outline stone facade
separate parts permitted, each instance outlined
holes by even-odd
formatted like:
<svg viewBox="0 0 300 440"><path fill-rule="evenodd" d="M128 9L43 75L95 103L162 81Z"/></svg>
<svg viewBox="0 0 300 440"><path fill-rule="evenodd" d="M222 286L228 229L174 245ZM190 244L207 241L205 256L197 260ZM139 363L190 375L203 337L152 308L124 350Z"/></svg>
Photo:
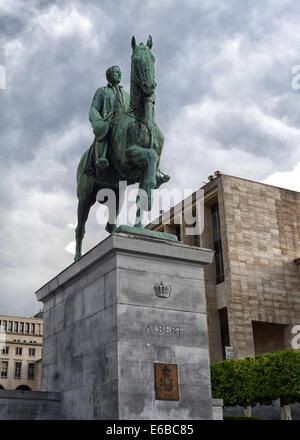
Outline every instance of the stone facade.
<svg viewBox="0 0 300 440"><path fill-rule="evenodd" d="M42 391L61 392L61 413L63 419L152 419L213 419L213 404L211 396L206 310L204 287L204 266L212 262L213 254L211 250L192 247L176 242L117 233L110 236L73 264L37 292L37 298L44 303L44 331L42 377ZM155 380L155 367L157 363L177 365L179 395L165 400L157 398L156 387L161 386L168 391L167 384L173 389L177 378L166 378L166 383ZM172 288L162 288L167 296L160 296L154 287L161 283Z"/></svg>
<svg viewBox="0 0 300 440"><path fill-rule="evenodd" d="M291 348L292 335L291 330L292 326L300 323L300 288L299 265L300 245L300 193L222 174L204 186L204 230L198 239L201 247L214 248L211 208L214 204L218 203L224 274L224 282L216 283L216 266L211 265L206 268L206 292L211 361L216 361L224 358L224 345L221 335L220 311L227 312L228 329L227 343L234 348L236 357L251 355L258 351L272 351ZM149 225L148 227L159 230L173 231L177 220L171 216L170 225ZM191 243L191 238L184 235L184 223L181 227L181 238L184 243Z"/></svg>
<svg viewBox="0 0 300 440"><path fill-rule="evenodd" d="M0 389L10 390L25 389L36 391L40 390L41 376L42 342L43 336L43 320L39 318L30 318L0 315Z"/></svg>

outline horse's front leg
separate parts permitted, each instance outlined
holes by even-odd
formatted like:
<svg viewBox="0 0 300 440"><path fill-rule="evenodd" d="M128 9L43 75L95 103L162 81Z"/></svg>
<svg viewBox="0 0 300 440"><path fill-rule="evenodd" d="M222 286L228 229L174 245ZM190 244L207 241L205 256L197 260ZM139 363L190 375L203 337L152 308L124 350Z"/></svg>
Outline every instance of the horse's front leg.
<svg viewBox="0 0 300 440"><path fill-rule="evenodd" d="M111 233L115 231L117 228L117 219L120 212L124 203L125 196L126 190L126 184L125 186L119 182L119 187L120 188L114 189L115 197L114 202L115 206L108 207L109 211L109 218L105 228L107 232Z"/></svg>
<svg viewBox="0 0 300 440"><path fill-rule="evenodd" d="M145 191L148 198L147 206L143 209L150 211L152 207L152 197L151 199L152 191L156 185L156 172L158 157L154 149L150 149L144 148L135 144L130 146L127 150L126 154L129 162L136 167L141 169L142 173L140 184L140 188Z"/></svg>

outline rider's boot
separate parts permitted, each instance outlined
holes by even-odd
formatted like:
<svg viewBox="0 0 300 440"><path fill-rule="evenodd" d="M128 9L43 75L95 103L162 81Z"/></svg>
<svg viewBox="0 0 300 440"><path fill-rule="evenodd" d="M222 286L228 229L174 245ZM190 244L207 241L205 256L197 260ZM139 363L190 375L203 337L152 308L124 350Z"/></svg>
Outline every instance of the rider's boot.
<svg viewBox="0 0 300 440"><path fill-rule="evenodd" d="M103 169L107 168L109 165L109 161L104 157L100 157L98 158L97 158L95 162L96 168Z"/></svg>
<svg viewBox="0 0 300 440"><path fill-rule="evenodd" d="M96 141L95 146L95 163L96 169L104 169L108 167L109 166L109 162L106 158L107 146L107 139L103 139L100 141Z"/></svg>

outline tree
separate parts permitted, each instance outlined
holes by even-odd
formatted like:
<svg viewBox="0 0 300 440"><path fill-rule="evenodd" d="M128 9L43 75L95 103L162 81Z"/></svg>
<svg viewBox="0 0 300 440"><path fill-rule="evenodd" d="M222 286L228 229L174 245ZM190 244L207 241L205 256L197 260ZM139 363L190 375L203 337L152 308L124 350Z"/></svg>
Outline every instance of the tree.
<svg viewBox="0 0 300 440"><path fill-rule="evenodd" d="M270 356L272 360L269 372L275 391L276 397L280 398L281 414L281 419L290 420L291 418L291 410L290 405L294 403L300 402L300 351L289 350L287 351L281 351L274 353Z"/></svg>
<svg viewBox="0 0 300 440"><path fill-rule="evenodd" d="M222 398L223 400L224 406L236 406L234 392L235 383L234 374L234 365L235 361L230 359L231 360L226 360L217 362L212 364L211 367L212 394L214 398Z"/></svg>
<svg viewBox="0 0 300 440"><path fill-rule="evenodd" d="M234 390L236 405L244 407L244 415L250 418L251 414L251 407L256 405L256 397L257 391L255 377L256 379L255 370L255 362L254 358L250 357L246 357L243 359L239 359L235 360L234 365L234 379L235 383Z"/></svg>
<svg viewBox="0 0 300 440"><path fill-rule="evenodd" d="M300 351L289 350L272 353L257 354L253 357L246 357L242 359L222 361L212 364L211 368L212 386L212 391L213 397L219 398L223 398L224 406L243 406L248 417L251 413L251 408L257 404L268 405L278 398L280 399L282 419L291 419L291 415L290 404L300 402Z"/></svg>

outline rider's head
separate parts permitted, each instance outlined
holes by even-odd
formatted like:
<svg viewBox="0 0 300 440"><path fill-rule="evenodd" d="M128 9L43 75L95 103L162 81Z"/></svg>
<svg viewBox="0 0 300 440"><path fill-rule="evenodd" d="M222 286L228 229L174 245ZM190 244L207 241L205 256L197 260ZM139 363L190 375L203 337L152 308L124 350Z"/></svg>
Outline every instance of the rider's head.
<svg viewBox="0 0 300 440"><path fill-rule="evenodd" d="M121 71L119 67L120 66L112 66L107 69L106 74L107 81L113 85L114 86L120 83L121 79Z"/></svg>

